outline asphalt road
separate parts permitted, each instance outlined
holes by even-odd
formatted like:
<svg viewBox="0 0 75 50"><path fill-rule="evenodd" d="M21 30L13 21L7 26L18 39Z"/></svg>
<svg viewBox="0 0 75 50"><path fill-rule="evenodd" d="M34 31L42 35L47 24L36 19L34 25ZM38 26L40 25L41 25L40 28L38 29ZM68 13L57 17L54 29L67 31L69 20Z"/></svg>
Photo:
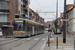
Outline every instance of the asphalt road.
<svg viewBox="0 0 75 50"><path fill-rule="evenodd" d="M49 34L50 33L45 31L44 34L36 35L38 36L33 36L29 38L18 38L6 40L0 40L0 50L41 50L42 47L45 41L46 41Z"/></svg>

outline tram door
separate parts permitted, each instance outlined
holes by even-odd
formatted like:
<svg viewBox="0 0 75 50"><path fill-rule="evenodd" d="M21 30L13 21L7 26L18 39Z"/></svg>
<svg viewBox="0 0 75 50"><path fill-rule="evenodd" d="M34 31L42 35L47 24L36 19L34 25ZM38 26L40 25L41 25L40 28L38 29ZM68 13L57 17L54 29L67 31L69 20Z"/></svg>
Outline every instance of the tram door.
<svg viewBox="0 0 75 50"><path fill-rule="evenodd" d="M34 35L34 26L32 26L32 35Z"/></svg>

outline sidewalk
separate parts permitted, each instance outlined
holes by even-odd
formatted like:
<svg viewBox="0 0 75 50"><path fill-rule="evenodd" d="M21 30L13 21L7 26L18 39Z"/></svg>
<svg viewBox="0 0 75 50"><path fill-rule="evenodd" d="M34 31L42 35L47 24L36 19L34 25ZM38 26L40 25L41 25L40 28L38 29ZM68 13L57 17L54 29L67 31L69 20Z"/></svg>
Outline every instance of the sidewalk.
<svg viewBox="0 0 75 50"><path fill-rule="evenodd" d="M0 37L0 41L3 40L10 40L15 38L11 35L9 37L8 35L6 39L6 36L4 36Z"/></svg>
<svg viewBox="0 0 75 50"><path fill-rule="evenodd" d="M50 47L48 47L48 41L46 44L44 50L69 50L74 50L74 38L75 36L73 35L66 34L66 43L63 43L63 34L59 34L55 35L51 35L53 36L50 38ZM58 37L58 49L57 49L56 44L56 37Z"/></svg>

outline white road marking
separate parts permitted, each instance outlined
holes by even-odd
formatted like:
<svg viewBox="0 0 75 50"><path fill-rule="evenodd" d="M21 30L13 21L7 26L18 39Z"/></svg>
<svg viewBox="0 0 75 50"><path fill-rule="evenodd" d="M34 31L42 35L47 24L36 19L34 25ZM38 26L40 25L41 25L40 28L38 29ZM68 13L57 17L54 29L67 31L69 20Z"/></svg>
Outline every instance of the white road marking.
<svg viewBox="0 0 75 50"><path fill-rule="evenodd" d="M35 38L34 40L39 40L39 38Z"/></svg>
<svg viewBox="0 0 75 50"><path fill-rule="evenodd" d="M41 39L44 40L45 40L45 38Z"/></svg>
<svg viewBox="0 0 75 50"><path fill-rule="evenodd" d="M27 38L27 40L30 40L32 38Z"/></svg>
<svg viewBox="0 0 75 50"><path fill-rule="evenodd" d="M54 38L50 38L50 40L54 40Z"/></svg>
<svg viewBox="0 0 75 50"><path fill-rule="evenodd" d="M12 39L15 40L19 40L17 39Z"/></svg>
<svg viewBox="0 0 75 50"><path fill-rule="evenodd" d="M22 39L20 40L24 40L26 39Z"/></svg>

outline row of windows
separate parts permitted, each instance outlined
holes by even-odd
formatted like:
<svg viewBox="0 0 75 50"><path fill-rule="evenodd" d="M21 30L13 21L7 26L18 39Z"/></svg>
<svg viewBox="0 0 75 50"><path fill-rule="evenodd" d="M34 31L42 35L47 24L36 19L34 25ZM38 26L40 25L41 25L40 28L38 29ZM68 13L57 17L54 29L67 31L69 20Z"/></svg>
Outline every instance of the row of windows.
<svg viewBox="0 0 75 50"><path fill-rule="evenodd" d="M8 7L8 3L4 1L1 1L0 4L0 9L7 9Z"/></svg>
<svg viewBox="0 0 75 50"><path fill-rule="evenodd" d="M7 22L7 15L0 15L0 22Z"/></svg>

